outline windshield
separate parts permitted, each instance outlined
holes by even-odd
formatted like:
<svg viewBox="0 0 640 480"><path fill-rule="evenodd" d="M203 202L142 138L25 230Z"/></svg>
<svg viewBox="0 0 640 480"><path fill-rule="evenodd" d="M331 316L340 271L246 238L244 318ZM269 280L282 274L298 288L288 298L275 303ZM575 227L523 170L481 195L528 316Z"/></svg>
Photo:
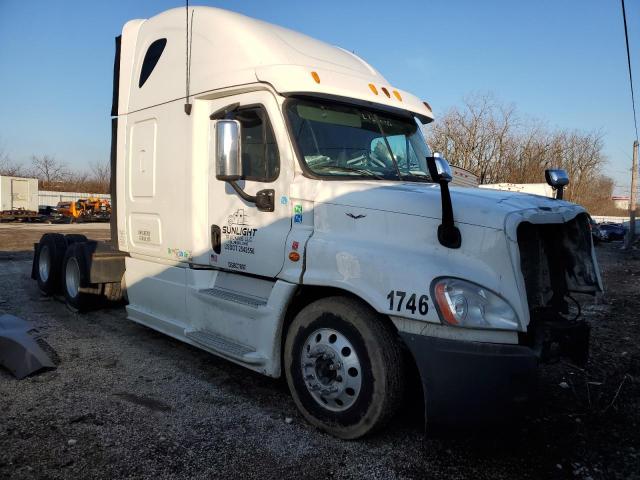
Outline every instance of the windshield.
<svg viewBox="0 0 640 480"><path fill-rule="evenodd" d="M431 155L416 121L398 117L379 111L369 110L362 107L345 105L332 102L315 100L291 100L286 107L286 113L290 123L292 136L307 167L316 175L415 181L431 181L425 158Z"/></svg>

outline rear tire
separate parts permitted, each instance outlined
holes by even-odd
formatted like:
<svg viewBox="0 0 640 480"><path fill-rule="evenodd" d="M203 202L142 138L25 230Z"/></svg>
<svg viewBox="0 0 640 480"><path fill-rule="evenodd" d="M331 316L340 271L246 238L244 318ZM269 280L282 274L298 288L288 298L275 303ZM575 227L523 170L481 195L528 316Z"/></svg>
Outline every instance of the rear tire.
<svg viewBox="0 0 640 480"><path fill-rule="evenodd" d="M75 312L83 312L89 310L93 304L96 297L90 290L96 290L88 287L88 273L84 256L83 251L80 244L71 244L65 254L62 269L62 288L68 307Z"/></svg>
<svg viewBox="0 0 640 480"><path fill-rule="evenodd" d="M36 279L41 292L46 295L51 295L59 291L60 287L61 273L62 265L67 245L63 235L59 234L44 234L39 243L38 250L34 259Z"/></svg>
<svg viewBox="0 0 640 480"><path fill-rule="evenodd" d="M67 234L64 236L68 246L74 243L84 242L88 241L87 237L85 235L79 234Z"/></svg>
<svg viewBox="0 0 640 480"><path fill-rule="evenodd" d="M404 367L400 343L394 330L381 316L359 301L344 297L329 297L314 302L303 309L292 322L287 335L284 352L285 374L294 402L308 421L316 427L342 439L354 439L364 436L385 425L393 416L400 405L404 388Z"/></svg>

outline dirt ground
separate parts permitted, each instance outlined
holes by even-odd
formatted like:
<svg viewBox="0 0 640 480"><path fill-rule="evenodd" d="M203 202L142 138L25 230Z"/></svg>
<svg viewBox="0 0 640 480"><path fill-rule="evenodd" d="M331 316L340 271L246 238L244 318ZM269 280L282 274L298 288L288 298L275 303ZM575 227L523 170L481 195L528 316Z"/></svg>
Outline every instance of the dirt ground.
<svg viewBox="0 0 640 480"><path fill-rule="evenodd" d="M313 429L298 413L283 381L266 378L126 320L124 307L81 315L73 314L58 300L42 297L30 276L30 246L45 231L64 228L99 240L109 237L105 225L45 226L0 225L0 313L9 313L30 321L57 353L57 368L19 381L0 368L0 478L382 478L617 479L640 478L640 252L625 253L614 243L597 247L607 292L602 298L585 302L583 312L592 323L591 358L585 370L561 362L541 370L539 402L527 417L507 428L424 433L419 401L410 402L393 424L375 436L354 442L341 441Z"/></svg>
<svg viewBox="0 0 640 480"><path fill-rule="evenodd" d="M110 238L110 233L109 224L105 223L55 224L15 223L0 223L0 255L6 256L7 252L18 252L33 251L33 244L38 242L43 234L58 232L65 234L67 233L82 234L86 235L88 238L96 240L106 240Z"/></svg>

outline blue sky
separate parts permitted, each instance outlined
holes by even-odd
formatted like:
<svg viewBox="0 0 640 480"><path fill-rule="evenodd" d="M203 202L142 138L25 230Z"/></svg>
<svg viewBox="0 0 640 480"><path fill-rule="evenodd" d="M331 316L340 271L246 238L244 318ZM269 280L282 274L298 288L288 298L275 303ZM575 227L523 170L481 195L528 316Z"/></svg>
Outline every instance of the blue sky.
<svg viewBox="0 0 640 480"><path fill-rule="evenodd" d="M203 1L193 4L223 7L287 27L356 52L377 68L392 83L429 101L438 116L472 92L493 92L499 99L516 105L520 112L544 120L551 127L603 131L610 174L617 183L616 193L628 193L632 145L634 134L620 3L615 0L577 0L524 2L504 1L392 1L262 1L246 0L242 1ZM110 143L110 110L114 38L128 19L145 18L183 3L162 0L58 1L32 0L0 0L0 142L15 160L27 162L30 154L52 154L76 168L94 161L108 159ZM637 98L640 97L640 1L627 0L627 13Z"/></svg>

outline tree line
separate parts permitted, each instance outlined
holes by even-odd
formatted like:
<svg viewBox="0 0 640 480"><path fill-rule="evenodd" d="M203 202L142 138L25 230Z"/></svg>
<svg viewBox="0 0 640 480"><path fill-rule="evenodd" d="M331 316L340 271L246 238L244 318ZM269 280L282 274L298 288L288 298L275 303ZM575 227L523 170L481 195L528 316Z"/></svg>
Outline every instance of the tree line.
<svg viewBox="0 0 640 480"><path fill-rule="evenodd" d="M0 175L37 178L40 190L94 193L110 193L110 165L108 161L90 163L88 171L74 171L69 168L66 163L58 160L52 155L32 155L28 166L13 161L4 149L0 147Z"/></svg>
<svg viewBox="0 0 640 480"><path fill-rule="evenodd" d="M427 140L433 150L439 152L454 165L464 168L477 175L480 184L495 183L545 183L544 171L548 168L564 168L569 175L570 183L565 189L565 199L582 205L593 214L623 214L614 205L612 199L614 181L602 173L607 163L603 150L603 133L550 128L540 121L523 117L513 105L503 103L490 94L474 94L465 98L461 107L453 107L426 129Z"/></svg>

